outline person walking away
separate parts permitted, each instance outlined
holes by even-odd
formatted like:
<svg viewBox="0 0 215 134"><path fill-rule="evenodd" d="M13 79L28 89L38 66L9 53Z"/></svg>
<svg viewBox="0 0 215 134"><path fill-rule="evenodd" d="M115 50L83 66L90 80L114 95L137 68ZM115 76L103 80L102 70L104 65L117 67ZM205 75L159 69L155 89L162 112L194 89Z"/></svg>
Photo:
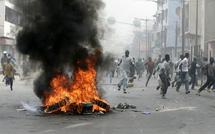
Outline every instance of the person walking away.
<svg viewBox="0 0 215 134"><path fill-rule="evenodd" d="M155 77L156 72L160 72L162 68L163 64L163 63L165 60L166 59L162 59L162 61L157 65L155 70L153 74ZM158 86L155 88L158 90L161 88L162 84L161 80L158 74Z"/></svg>
<svg viewBox="0 0 215 134"><path fill-rule="evenodd" d="M116 65L116 63L113 57L111 60L110 66L108 72L109 78L109 82L112 83L112 81L115 75Z"/></svg>
<svg viewBox="0 0 215 134"><path fill-rule="evenodd" d="M214 58L211 57L210 59L210 63L206 65L205 69L207 78L207 80L203 86L198 90L197 95L201 96L200 95L200 93L204 90L205 90L206 87L210 87L209 88L215 83L215 71L214 62Z"/></svg>
<svg viewBox="0 0 215 134"><path fill-rule="evenodd" d="M203 57L201 61L201 73L200 77L201 79L201 85L200 83L201 87L204 83L204 80L207 79L206 73L207 75L206 66L208 63L208 58L204 57Z"/></svg>
<svg viewBox="0 0 215 134"><path fill-rule="evenodd" d="M170 57L167 53L167 55L165 55L165 59L161 66L160 70L159 77L161 81L161 86L160 84L161 88L161 91L162 99L165 99L166 97L167 90L170 85L170 72L171 70L169 60L170 62Z"/></svg>
<svg viewBox="0 0 215 134"><path fill-rule="evenodd" d="M158 59L154 62L155 64L155 68L153 74L155 79L156 77L156 72L159 71L159 66L162 62L163 64L164 58L163 60L161 55L159 55Z"/></svg>
<svg viewBox="0 0 215 134"><path fill-rule="evenodd" d="M130 66L130 72L129 77L134 77L136 72L136 61L134 57L132 60L132 64Z"/></svg>
<svg viewBox="0 0 215 134"><path fill-rule="evenodd" d="M191 88L193 91L196 83L196 75L197 71L196 73L197 69L197 60L198 59L194 58L191 64L191 66L189 72L191 79L190 84L192 85Z"/></svg>
<svg viewBox="0 0 215 134"><path fill-rule="evenodd" d="M7 62L6 66L5 64L5 68L4 72L6 81L6 85L10 85L11 92L13 89L13 82L14 78L15 70L12 64L11 63L10 59L8 59Z"/></svg>
<svg viewBox="0 0 215 134"><path fill-rule="evenodd" d="M123 90L123 91L126 95L127 91L128 83L130 72L130 68L133 63L132 60L133 59L129 57L129 51L127 50L126 49L125 54L122 58L119 65L121 66L122 78L118 84L118 90L120 91L122 86Z"/></svg>
<svg viewBox="0 0 215 134"><path fill-rule="evenodd" d="M142 79L142 75L144 70L144 65L141 59L139 58L137 62L136 63L136 70L138 77L138 81L141 77Z"/></svg>
<svg viewBox="0 0 215 134"><path fill-rule="evenodd" d="M154 70L155 66L154 62L153 62L151 57L149 57L147 62L145 63L146 69L147 67L148 77L145 85L147 88L149 81L150 80Z"/></svg>
<svg viewBox="0 0 215 134"><path fill-rule="evenodd" d="M179 66L180 72L180 77L181 81L177 83L176 91L179 92L179 90L183 82L185 84L186 94L189 94L190 93L189 88L189 73L188 75L189 67L189 60L188 62L189 57L189 53L186 53L184 58L181 62Z"/></svg>

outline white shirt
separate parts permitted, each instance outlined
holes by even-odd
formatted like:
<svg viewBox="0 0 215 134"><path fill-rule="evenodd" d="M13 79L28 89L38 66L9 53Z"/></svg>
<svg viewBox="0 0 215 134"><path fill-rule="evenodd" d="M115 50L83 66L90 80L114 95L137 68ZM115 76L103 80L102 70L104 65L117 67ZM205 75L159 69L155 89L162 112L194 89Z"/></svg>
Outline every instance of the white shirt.
<svg viewBox="0 0 215 134"><path fill-rule="evenodd" d="M130 69L132 63L133 65L132 60L130 57L127 57L123 56L122 59L121 67L122 69L123 70L127 72L130 72Z"/></svg>
<svg viewBox="0 0 215 134"><path fill-rule="evenodd" d="M165 74L168 75L169 75L170 71L170 67L169 62L165 61L161 64L160 65L160 72L161 74L163 70Z"/></svg>
<svg viewBox="0 0 215 134"><path fill-rule="evenodd" d="M181 71L180 69L181 61L183 60L179 59L181 60L177 61L176 65L177 65L176 71L177 73Z"/></svg>
<svg viewBox="0 0 215 134"><path fill-rule="evenodd" d="M182 67L182 72L188 72L189 68L189 63L187 58L186 57L181 61Z"/></svg>

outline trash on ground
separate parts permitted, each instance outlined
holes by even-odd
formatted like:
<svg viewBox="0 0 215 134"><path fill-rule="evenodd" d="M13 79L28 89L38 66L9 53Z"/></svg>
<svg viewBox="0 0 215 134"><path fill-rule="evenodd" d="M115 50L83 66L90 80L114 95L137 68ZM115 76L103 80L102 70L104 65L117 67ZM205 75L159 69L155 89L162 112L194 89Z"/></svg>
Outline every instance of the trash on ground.
<svg viewBox="0 0 215 134"><path fill-rule="evenodd" d="M146 115L150 115L152 113L150 112L143 112L142 114Z"/></svg>
<svg viewBox="0 0 215 134"><path fill-rule="evenodd" d="M135 105L131 105L126 103L122 104L124 103L120 103L116 106L115 107L115 108L120 109L136 109L136 106Z"/></svg>

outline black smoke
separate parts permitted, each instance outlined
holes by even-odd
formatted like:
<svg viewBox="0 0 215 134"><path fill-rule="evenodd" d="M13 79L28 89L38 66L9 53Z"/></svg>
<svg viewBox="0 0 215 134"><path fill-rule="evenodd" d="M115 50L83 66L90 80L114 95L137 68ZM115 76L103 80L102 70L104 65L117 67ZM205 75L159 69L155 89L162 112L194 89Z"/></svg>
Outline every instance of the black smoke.
<svg viewBox="0 0 215 134"><path fill-rule="evenodd" d="M103 3L99 0L25 0L21 5L24 15L24 25L23 30L19 32L17 39L17 47L18 51L25 55L29 55L30 59L35 61L39 61L43 70L42 74L39 77L34 83L34 90L37 96L42 99L45 91L51 90L49 86L50 81L52 77L58 73L63 73L65 70L65 66L69 66L72 67L77 66L77 61L83 61L91 54L96 50L100 50L100 54L98 56L100 63L102 60L102 48L98 39L98 30L97 26L98 14L99 10L103 7ZM80 67L84 67L84 61L82 66Z"/></svg>

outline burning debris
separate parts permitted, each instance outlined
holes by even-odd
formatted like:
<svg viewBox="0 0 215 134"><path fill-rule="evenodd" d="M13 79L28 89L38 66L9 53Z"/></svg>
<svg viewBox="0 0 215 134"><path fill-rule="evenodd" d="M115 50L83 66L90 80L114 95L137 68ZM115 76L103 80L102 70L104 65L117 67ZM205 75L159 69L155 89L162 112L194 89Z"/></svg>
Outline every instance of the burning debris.
<svg viewBox="0 0 215 134"><path fill-rule="evenodd" d="M41 100L43 104L42 110L46 113L67 112L81 113L89 110L93 112L99 111L108 112L110 109L109 103L100 96L96 83L97 69L102 63L103 56L102 49L98 37L98 30L97 26L98 14L99 9L104 5L100 0L33 0L23 6L23 7L32 7L31 12L26 15L28 22L19 34L17 38L17 47L20 52L26 55L29 55L30 59L41 62L41 66L43 69L42 73L34 83L34 90L36 94ZM72 79L68 75L68 70L73 72Z"/></svg>

